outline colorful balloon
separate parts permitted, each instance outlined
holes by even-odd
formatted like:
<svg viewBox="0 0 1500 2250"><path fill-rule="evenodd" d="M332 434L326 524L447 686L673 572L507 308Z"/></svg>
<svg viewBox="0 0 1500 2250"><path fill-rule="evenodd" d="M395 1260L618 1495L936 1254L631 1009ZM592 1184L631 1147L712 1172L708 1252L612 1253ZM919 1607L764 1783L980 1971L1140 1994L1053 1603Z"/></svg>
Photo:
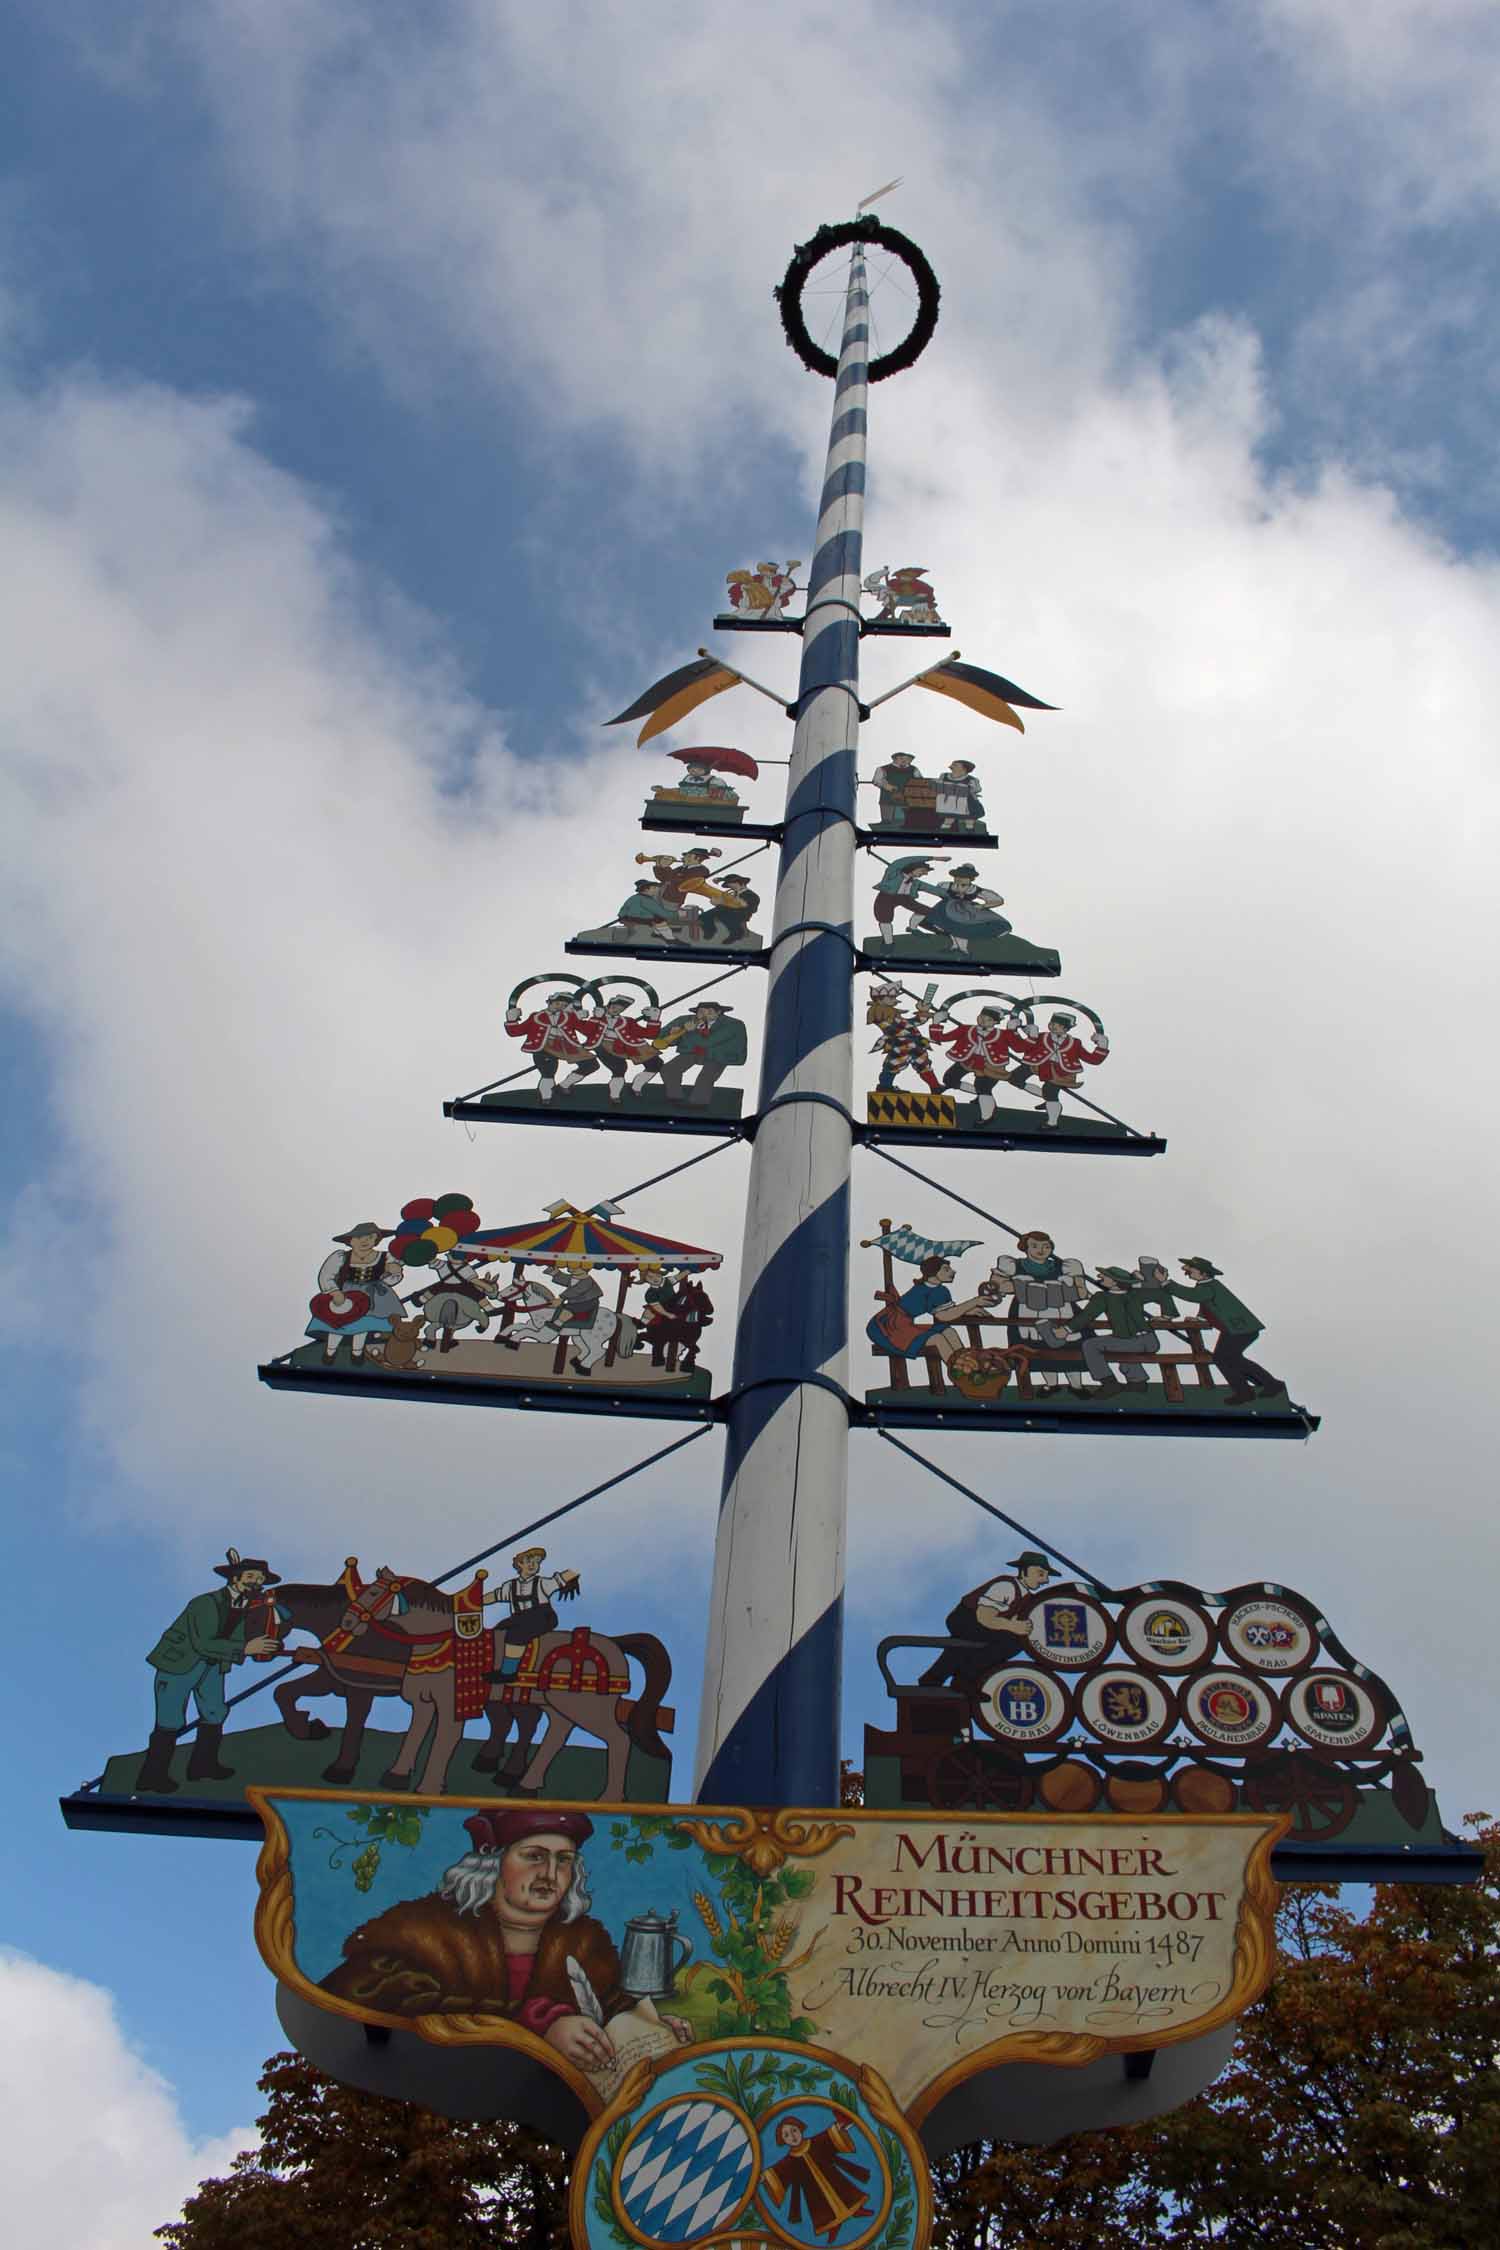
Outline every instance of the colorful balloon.
<svg viewBox="0 0 1500 2250"><path fill-rule="evenodd" d="M413 1222L418 1226L430 1220L434 1216L435 1206L433 1200L424 1198L410 1201L402 1207L400 1214L402 1218Z"/></svg>
<svg viewBox="0 0 1500 2250"><path fill-rule="evenodd" d="M419 1237L412 1241L404 1255L402 1263L416 1267L433 1262L438 1253L435 1245L424 1237Z"/></svg>
<svg viewBox="0 0 1500 2250"><path fill-rule="evenodd" d="M455 1194L443 1195L429 1206L429 1215L440 1220L447 1220L452 1212L471 1209L471 1200L468 1194Z"/></svg>
<svg viewBox="0 0 1500 2250"><path fill-rule="evenodd" d="M446 1225L434 1228L428 1237L423 1238L432 1240L437 1251L442 1252L450 1251L457 1245L459 1237L454 1229Z"/></svg>

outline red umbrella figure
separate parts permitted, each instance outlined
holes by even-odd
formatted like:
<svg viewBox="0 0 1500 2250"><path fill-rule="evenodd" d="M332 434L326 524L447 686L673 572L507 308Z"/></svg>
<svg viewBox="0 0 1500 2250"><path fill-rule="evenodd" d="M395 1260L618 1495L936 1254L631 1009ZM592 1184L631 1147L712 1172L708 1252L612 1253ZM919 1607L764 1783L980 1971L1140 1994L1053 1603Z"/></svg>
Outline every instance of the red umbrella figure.
<svg viewBox="0 0 1500 2250"><path fill-rule="evenodd" d="M688 765L695 765L752 779L758 777L759 768L753 757L732 746L674 750L668 754L673 760Z"/></svg>

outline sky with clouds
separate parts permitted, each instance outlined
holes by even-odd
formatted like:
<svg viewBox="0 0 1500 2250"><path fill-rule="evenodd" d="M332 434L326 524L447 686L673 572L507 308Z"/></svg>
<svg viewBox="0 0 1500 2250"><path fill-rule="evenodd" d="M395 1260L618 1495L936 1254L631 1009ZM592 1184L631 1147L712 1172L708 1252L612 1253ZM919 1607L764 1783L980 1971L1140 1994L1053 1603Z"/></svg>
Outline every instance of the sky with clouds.
<svg viewBox="0 0 1500 2250"><path fill-rule="evenodd" d="M1493 1225L1497 628L1494 248L1500 19L1477 0L900 8L881 0L745 13L446 0L407 19L359 0L55 0L12 33L0 181L0 848L7 1147L4 1442L21 1818L7 1824L3 1980L23 2067L23 2238L124 2250L245 2136L259 2060L280 2041L250 1930L254 1855L244 1846L66 1835L53 1802L145 1731L148 1646L230 1542L317 1577L346 1555L436 1571L618 1467L618 1433L588 1420L434 1413L269 1395L255 1362L294 1343L330 1233L415 1195L468 1190L488 1224L620 1191L659 1168L650 1139L463 1130L440 1102L499 1073L504 993L625 893L644 790L668 769L599 722L703 642L728 567L808 551L829 394L785 352L770 295L792 244L899 170L889 216L924 244L945 286L939 336L917 370L872 393L868 560L927 564L960 647L1063 708L1018 738L922 696L888 706L867 749L979 760L1009 912L1110 1024L1109 1105L1172 1143L1150 1164L946 1157L935 1175L1087 1261L1209 1250L1268 1323L1264 1355L1325 1422L1307 1447L957 1437L944 1463L1107 1578L1278 1579L1304 1588L1402 1699L1449 1819L1496 1800L1493 1755L1472 1715L1494 1697L1491 1278L1470 1254ZM849 1744L876 1711L873 1642L933 1622L998 1553L980 1518L863 1436L850 1527ZM565 1541L621 1616L669 1638L686 1775L718 1478L715 1436L578 1520ZM724 1248L730 1304L746 1158L735 1150L626 1206L640 1225ZM963 1232L955 1207L866 1156L854 1216ZM785 754L771 706L737 695L695 735ZM907 651L866 644L872 690L912 669ZM887 284L873 308L894 337L910 310ZM856 1333L873 1283L855 1254Z"/></svg>

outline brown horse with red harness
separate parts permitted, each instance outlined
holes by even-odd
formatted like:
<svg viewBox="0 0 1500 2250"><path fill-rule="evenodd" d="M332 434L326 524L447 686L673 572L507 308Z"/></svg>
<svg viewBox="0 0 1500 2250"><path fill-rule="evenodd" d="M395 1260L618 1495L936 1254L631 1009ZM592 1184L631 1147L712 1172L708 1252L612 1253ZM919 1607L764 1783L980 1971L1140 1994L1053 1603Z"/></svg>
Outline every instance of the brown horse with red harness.
<svg viewBox="0 0 1500 2250"><path fill-rule="evenodd" d="M621 1797L631 1744L664 1759L670 1755L657 1726L672 1667L664 1645L649 1633L607 1638L585 1628L546 1634L531 1644L514 1679L495 1677L494 1632L482 1626L482 1571L458 1596L382 1568L366 1583L352 1557L334 1586L288 1584L277 1588L277 1602L291 1614L288 1627L318 1634L322 1649L312 1668L278 1686L273 1696L290 1735L315 1740L332 1731L302 1708L304 1698L333 1694L346 1702L343 1740L323 1779L338 1786L354 1779L370 1708L378 1695L400 1694L411 1709L407 1735L381 1785L443 1793L450 1762L470 1718L484 1715L490 1738L473 1763L526 1793L538 1793L553 1759L577 1725L605 1742L607 1759L605 1799ZM642 1695L633 1705L624 1699L632 1659L644 1672ZM548 1727L539 1752L527 1756L543 1719ZM518 1739L501 1771L503 1749L513 1726Z"/></svg>

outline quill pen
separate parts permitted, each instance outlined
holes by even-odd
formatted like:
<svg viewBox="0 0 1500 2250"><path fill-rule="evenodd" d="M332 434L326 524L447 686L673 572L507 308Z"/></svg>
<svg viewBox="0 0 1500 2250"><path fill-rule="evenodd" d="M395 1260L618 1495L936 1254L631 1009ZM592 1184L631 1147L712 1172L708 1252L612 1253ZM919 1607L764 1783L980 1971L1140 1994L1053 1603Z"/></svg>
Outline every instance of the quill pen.
<svg viewBox="0 0 1500 2250"><path fill-rule="evenodd" d="M580 2013L602 2029L605 2023L604 2013L598 1997L587 1974L575 1956L567 1955L566 1960L567 1973Z"/></svg>

